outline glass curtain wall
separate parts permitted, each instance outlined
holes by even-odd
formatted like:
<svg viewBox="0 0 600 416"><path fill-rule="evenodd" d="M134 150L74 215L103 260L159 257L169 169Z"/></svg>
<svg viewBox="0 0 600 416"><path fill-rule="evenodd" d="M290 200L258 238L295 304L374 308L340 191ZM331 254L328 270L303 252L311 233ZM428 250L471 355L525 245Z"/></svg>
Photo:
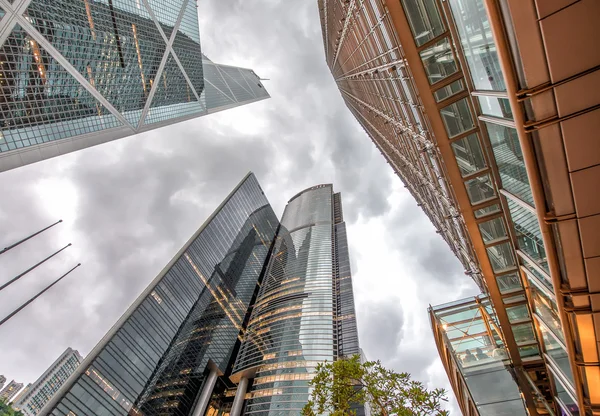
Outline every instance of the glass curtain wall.
<svg viewBox="0 0 600 416"><path fill-rule="evenodd" d="M490 253L498 267L519 262L529 281L531 304L535 318L539 325L542 336L541 342L546 360L559 375L556 379L566 382L567 388L556 386L555 391L566 390L573 392L572 374L564 346L564 337L559 319L543 242L522 152L513 119L513 113L506 95L506 88L487 14L483 0L448 0L460 41L461 48L466 62L475 101L482 127L492 150L493 162L499 174L497 184L508 212L505 217L513 233L517 251L516 257L509 242L503 251L499 248ZM578 413L572 406L566 406L567 412ZM519 310L513 310L513 316L519 317Z"/></svg>
<svg viewBox="0 0 600 416"><path fill-rule="evenodd" d="M186 416L190 414L207 375L207 363L209 359L224 373L229 362L247 310L276 232L278 221L254 175L250 173L228 198L207 224L187 243L165 273L157 278L138 299L108 340L100 344L87 360L83 371L48 410L51 416L78 415L92 415L115 416L137 415Z"/></svg>
<svg viewBox="0 0 600 416"><path fill-rule="evenodd" d="M333 248L334 230L332 185L322 185L303 191L289 201L284 212L270 262L248 325L246 334L233 369L233 374L250 369L256 370L253 382L249 390L245 413L249 415L279 415L298 414L309 399L309 382L312 378L317 364L326 360L330 362L334 360L337 347L334 335L336 329L333 269L334 265Z"/></svg>
<svg viewBox="0 0 600 416"><path fill-rule="evenodd" d="M481 296L432 307L430 311L435 329L436 341L445 348L466 390L458 399L465 408L468 402L478 410L475 414L482 416L528 415L511 367L512 363L505 348L502 336L496 324L494 310L488 298L481 294ZM525 324L517 331L519 339L524 341L534 339L532 326Z"/></svg>

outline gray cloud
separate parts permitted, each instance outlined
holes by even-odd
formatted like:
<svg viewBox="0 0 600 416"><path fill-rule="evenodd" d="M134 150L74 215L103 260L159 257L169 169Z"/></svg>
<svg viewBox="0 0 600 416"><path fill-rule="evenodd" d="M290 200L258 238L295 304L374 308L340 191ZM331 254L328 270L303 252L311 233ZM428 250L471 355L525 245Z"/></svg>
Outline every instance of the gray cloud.
<svg viewBox="0 0 600 416"><path fill-rule="evenodd" d="M380 359L384 364L392 361L396 354L398 346L402 342L403 332L404 316L401 308L391 300L388 299L373 305L363 311L360 317L361 331L361 344L363 348L369 352L368 360L375 360Z"/></svg>

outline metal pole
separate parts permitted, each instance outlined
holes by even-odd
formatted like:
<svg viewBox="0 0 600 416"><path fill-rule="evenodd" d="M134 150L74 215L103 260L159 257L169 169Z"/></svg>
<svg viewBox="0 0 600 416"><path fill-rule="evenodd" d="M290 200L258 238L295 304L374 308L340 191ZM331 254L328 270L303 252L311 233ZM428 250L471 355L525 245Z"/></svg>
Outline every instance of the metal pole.
<svg viewBox="0 0 600 416"><path fill-rule="evenodd" d="M0 251L0 255L19 245L28 240L43 232L56 225L57 224L62 222L62 219L53 224L17 242L7 247Z"/></svg>
<svg viewBox="0 0 600 416"><path fill-rule="evenodd" d="M69 244L44 259L20 274L11 280L1 286L0 287L0 291L2 290L22 277L45 262L49 259L56 255L67 248L67 247L71 246L71 242Z"/></svg>
<svg viewBox="0 0 600 416"><path fill-rule="evenodd" d="M65 277L75 269L81 265L79 262L78 264L60 277L37 294L26 302L11 313L0 322L0 326L6 322L15 315L27 306L57 283Z"/></svg>

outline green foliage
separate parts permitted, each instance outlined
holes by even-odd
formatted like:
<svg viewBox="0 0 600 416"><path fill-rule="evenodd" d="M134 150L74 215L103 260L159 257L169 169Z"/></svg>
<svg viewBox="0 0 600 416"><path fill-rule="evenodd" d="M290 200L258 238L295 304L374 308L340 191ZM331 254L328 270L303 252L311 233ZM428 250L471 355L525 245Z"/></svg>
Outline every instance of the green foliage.
<svg viewBox="0 0 600 416"><path fill-rule="evenodd" d="M12 407L5 403L4 401L0 400L0 416L23 416L23 413L19 411L15 411Z"/></svg>
<svg viewBox="0 0 600 416"><path fill-rule="evenodd" d="M428 415L443 416L448 416L448 412L441 409L441 401L447 401L445 391L441 389L427 390L421 382L411 380L409 373L397 373L383 367L379 361L361 363L359 355L349 358L338 360L332 363L326 362L317 365L316 374L310 384L313 389L310 400L305 406L302 412L303 416L329 415L334 416L356 415L352 408L352 404L369 405L373 416L424 416Z"/></svg>

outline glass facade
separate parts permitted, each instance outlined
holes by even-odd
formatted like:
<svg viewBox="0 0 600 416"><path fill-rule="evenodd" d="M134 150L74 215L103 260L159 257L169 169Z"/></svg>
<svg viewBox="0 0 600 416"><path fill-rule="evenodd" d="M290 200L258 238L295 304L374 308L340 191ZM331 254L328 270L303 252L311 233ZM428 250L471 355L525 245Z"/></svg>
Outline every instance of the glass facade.
<svg viewBox="0 0 600 416"><path fill-rule="evenodd" d="M586 415L595 412L600 402L600 368L597 349L598 331L593 303L598 252L598 204L593 204L597 170L596 144L586 132L598 130L592 122L598 102L595 88L599 61L576 51L574 44L593 50L598 25L589 16L599 14L597 1L571 1L558 8L537 0L510 1L480 0L373 0L366 2L332 2L318 1L327 62L348 107L381 152L470 275L493 300L499 325L514 364L528 380L522 388L530 414L579 414L576 402ZM555 358L562 353L561 361L580 368L569 376ZM480 407L460 407L465 415L477 415ZM563 34L569 32L574 41L565 43ZM460 403L464 392L455 390Z"/></svg>
<svg viewBox="0 0 600 416"><path fill-rule="evenodd" d="M446 165L431 129L430 117L421 100L423 92L417 91L414 74L409 66L395 29L392 14L386 0L372 0L368 2L335 2L318 0L324 42L325 58L345 102L349 109L381 152L456 256L483 290L484 286L477 258L454 192L446 174ZM453 139L452 148L460 162L461 175L466 176L488 169L470 104L465 99L467 84L460 76L460 64L445 21L445 12L439 9L437 0L401 0L411 33L418 50L418 64L422 66L441 109L445 126ZM471 192L477 203L496 195L487 178L483 176L469 183Z"/></svg>
<svg viewBox="0 0 600 416"><path fill-rule="evenodd" d="M331 185L321 185L303 191L289 201L284 212L272 255L232 373L254 372L244 415L297 415L308 400L310 391L308 383L312 379L316 365L326 360L330 362L342 355L359 354L355 315L345 227L339 194L333 194Z"/></svg>
<svg viewBox="0 0 600 416"><path fill-rule="evenodd" d="M143 1L139 0L32 0L23 15L14 15L16 24L0 48L0 171L26 163L14 153L29 152L31 161L39 160L202 115L270 97L259 79L252 70L214 64L201 54L196 0ZM219 65L224 84L220 98L227 97L227 108L215 97L212 73L205 77L205 66L211 68ZM81 139L86 141L75 146L67 143ZM51 150L41 151L56 142L61 142ZM172 51L166 46L172 44Z"/></svg>
<svg viewBox="0 0 600 416"><path fill-rule="evenodd" d="M99 345L86 360L86 366L80 374L46 410L52 415L173 415L182 416L190 414L205 380L209 360L223 372L227 369L249 305L259 279L279 222L254 176L250 174L238 186L200 231L190 240L173 260L167 270L154 281L110 333L110 337Z"/></svg>
<svg viewBox="0 0 600 416"><path fill-rule="evenodd" d="M450 357L451 372L456 374L456 383L462 385L462 403L469 403L477 409L477 414L483 416L528 415L519 388L515 380L514 371L511 367L511 361L504 345L501 334L497 330L494 310L489 300L483 295L476 298L466 299L430 308L430 314L438 347ZM534 335L530 324L523 324L516 329L521 341L530 341Z"/></svg>

